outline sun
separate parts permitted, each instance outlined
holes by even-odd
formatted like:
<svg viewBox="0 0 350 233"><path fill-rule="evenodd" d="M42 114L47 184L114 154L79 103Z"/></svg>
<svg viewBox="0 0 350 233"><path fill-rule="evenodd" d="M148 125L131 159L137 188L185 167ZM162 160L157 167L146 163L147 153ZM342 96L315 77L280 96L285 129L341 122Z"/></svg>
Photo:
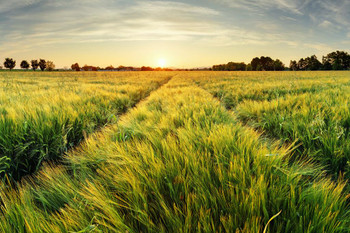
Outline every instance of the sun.
<svg viewBox="0 0 350 233"><path fill-rule="evenodd" d="M166 60L162 58L161 57L158 61L158 66L162 68L164 68L166 65Z"/></svg>

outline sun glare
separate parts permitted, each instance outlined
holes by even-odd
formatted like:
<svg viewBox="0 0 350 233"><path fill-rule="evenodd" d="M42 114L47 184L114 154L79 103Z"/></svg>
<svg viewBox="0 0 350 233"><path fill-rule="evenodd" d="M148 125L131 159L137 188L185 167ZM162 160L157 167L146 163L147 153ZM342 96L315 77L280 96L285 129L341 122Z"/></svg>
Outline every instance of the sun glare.
<svg viewBox="0 0 350 233"><path fill-rule="evenodd" d="M166 65L166 60L162 58L158 60L158 66L162 68L164 68Z"/></svg>

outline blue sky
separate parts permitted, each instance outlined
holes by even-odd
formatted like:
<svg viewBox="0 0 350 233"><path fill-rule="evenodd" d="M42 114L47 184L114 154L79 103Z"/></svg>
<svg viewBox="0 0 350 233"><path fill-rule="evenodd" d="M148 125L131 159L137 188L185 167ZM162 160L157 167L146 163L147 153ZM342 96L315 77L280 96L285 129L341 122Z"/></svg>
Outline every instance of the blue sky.
<svg viewBox="0 0 350 233"><path fill-rule="evenodd" d="M128 65L139 66L144 65L157 66L158 59L165 59L169 67L197 67L236 61L249 62L253 57L263 55L281 59L288 66L291 59L297 59L315 54L319 57L335 50L350 50L350 0L297 0L293 1L281 0L208 0L167 1L123 0L19 0L4 1L0 0L0 61L9 56L15 58L18 64L24 59L43 58L54 61L57 67L69 66L76 61L82 65L87 64L103 66L112 65Z"/></svg>

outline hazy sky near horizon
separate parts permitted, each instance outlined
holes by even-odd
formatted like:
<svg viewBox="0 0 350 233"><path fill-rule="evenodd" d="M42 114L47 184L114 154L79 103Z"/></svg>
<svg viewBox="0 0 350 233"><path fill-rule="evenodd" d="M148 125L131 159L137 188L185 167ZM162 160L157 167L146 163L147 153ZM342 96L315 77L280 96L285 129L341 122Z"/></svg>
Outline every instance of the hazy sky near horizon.
<svg viewBox="0 0 350 233"><path fill-rule="evenodd" d="M54 61L57 67L69 66L74 63L94 65L104 67L108 65L157 66L160 59L166 59L167 66L183 68L207 66L235 61L249 62L254 57L263 55L281 59L288 66L291 59L297 59L315 54L319 57L335 50L345 50L349 52L350 44L350 0L344 0L198 0L176 1L118 0L0 0L0 62L6 57L14 57L17 61L17 66L24 59L42 58Z"/></svg>

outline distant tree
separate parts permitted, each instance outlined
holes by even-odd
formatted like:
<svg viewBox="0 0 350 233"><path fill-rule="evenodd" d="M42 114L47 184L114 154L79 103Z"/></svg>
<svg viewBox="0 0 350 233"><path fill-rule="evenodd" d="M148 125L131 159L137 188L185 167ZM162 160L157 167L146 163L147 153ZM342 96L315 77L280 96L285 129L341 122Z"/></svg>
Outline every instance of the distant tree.
<svg viewBox="0 0 350 233"><path fill-rule="evenodd" d="M49 71L53 71L55 68L55 64L51 61L46 61L46 69Z"/></svg>
<svg viewBox="0 0 350 233"><path fill-rule="evenodd" d="M229 62L227 65L226 63L225 70L230 71L245 71L246 69L246 64L242 62L240 63L233 62Z"/></svg>
<svg viewBox="0 0 350 233"><path fill-rule="evenodd" d="M312 55L312 56L305 58L301 58L296 64L296 61L291 61L290 68L293 70L343 70L350 69L350 56L347 52L341 51L338 51L330 53L326 56L322 56L322 63L317 59L316 55Z"/></svg>
<svg viewBox="0 0 350 233"><path fill-rule="evenodd" d="M252 65L249 63L246 68L246 71L252 71Z"/></svg>
<svg viewBox="0 0 350 233"><path fill-rule="evenodd" d="M295 71L297 71L299 69L298 66L297 62L295 60L291 60L290 63L290 67L289 65L290 70Z"/></svg>
<svg viewBox="0 0 350 233"><path fill-rule="evenodd" d="M257 66L256 71L262 71L263 69L262 65L259 63Z"/></svg>
<svg viewBox="0 0 350 233"><path fill-rule="evenodd" d="M155 70L151 67L142 66L141 69L141 71L152 71Z"/></svg>
<svg viewBox="0 0 350 233"><path fill-rule="evenodd" d="M4 63L4 67L11 70L16 66L16 61L11 58L6 58Z"/></svg>
<svg viewBox="0 0 350 233"><path fill-rule="evenodd" d="M298 61L297 65L299 70L306 70L306 63L304 58L302 58Z"/></svg>
<svg viewBox="0 0 350 233"><path fill-rule="evenodd" d="M247 66L244 62L239 63L235 62L230 62L226 64L216 65L215 64L212 68L212 70L217 71L245 71Z"/></svg>
<svg viewBox="0 0 350 233"><path fill-rule="evenodd" d="M325 70L332 70L332 65L328 59L327 57L323 56L322 61L322 69Z"/></svg>
<svg viewBox="0 0 350 233"><path fill-rule="evenodd" d="M236 65L237 68L236 69L240 71L245 71L247 67L247 65L243 62L236 64L237 66Z"/></svg>
<svg viewBox="0 0 350 233"><path fill-rule="evenodd" d="M322 63L317 59L316 55L312 55L309 59L308 62L309 60L309 64L308 68L311 70L320 70L322 67Z"/></svg>
<svg viewBox="0 0 350 233"><path fill-rule="evenodd" d="M344 68L341 63L341 61L337 60L335 60L332 65L332 69L335 70L343 70Z"/></svg>
<svg viewBox="0 0 350 233"><path fill-rule="evenodd" d="M322 59L324 68L329 68L329 63L332 67L332 69L337 70L343 70L350 69L350 56L347 52L343 51L337 51L330 53Z"/></svg>
<svg viewBox="0 0 350 233"><path fill-rule="evenodd" d="M284 68L284 67L283 63L278 60L275 64L275 61L270 57L261 56L260 58L257 57L253 58L253 59L250 64L251 64L253 72L254 71L272 71L277 69L281 70L283 66L283 70Z"/></svg>
<svg viewBox="0 0 350 233"><path fill-rule="evenodd" d="M250 64L251 64L253 72L254 71L256 71L260 62L260 59L258 57L254 57L256 58L253 58Z"/></svg>
<svg viewBox="0 0 350 233"><path fill-rule="evenodd" d="M23 69L27 69L27 71L30 66L30 64L25 60L23 60L20 65L21 68Z"/></svg>
<svg viewBox="0 0 350 233"><path fill-rule="evenodd" d="M223 65L214 65L212 68L213 71L221 71L225 70L225 65L221 64Z"/></svg>
<svg viewBox="0 0 350 233"><path fill-rule="evenodd" d="M31 63L32 69L35 71L37 68L38 70L39 64L38 60L32 60Z"/></svg>
<svg viewBox="0 0 350 233"><path fill-rule="evenodd" d="M236 64L234 62L230 62L225 65L224 66L224 70L227 71L234 71L236 68Z"/></svg>
<svg viewBox="0 0 350 233"><path fill-rule="evenodd" d="M100 67L96 67L87 65L85 65L81 68L85 71L96 71L100 69Z"/></svg>
<svg viewBox="0 0 350 233"><path fill-rule="evenodd" d="M321 62L317 59L316 55L312 55L312 56L305 58L303 62L304 62L304 69L307 70L320 70L322 66Z"/></svg>
<svg viewBox="0 0 350 233"><path fill-rule="evenodd" d="M273 60L273 66L275 71L283 71L285 69L285 65L278 59L277 58L274 62Z"/></svg>
<svg viewBox="0 0 350 233"><path fill-rule="evenodd" d="M43 71L46 69L46 61L44 59L40 59L39 64L39 66L42 72Z"/></svg>
<svg viewBox="0 0 350 233"><path fill-rule="evenodd" d="M126 67L121 65L117 68L118 71L122 71L125 70Z"/></svg>
<svg viewBox="0 0 350 233"><path fill-rule="evenodd" d="M268 57L266 57L262 56L260 59L260 63L262 67L262 70L266 71L270 71L274 70L273 66L274 60L272 58Z"/></svg>
<svg viewBox="0 0 350 233"><path fill-rule="evenodd" d="M71 65L71 69L76 71L80 71L80 67L78 63L73 64Z"/></svg>
<svg viewBox="0 0 350 233"><path fill-rule="evenodd" d="M111 65L109 66L108 66L104 69L107 70L114 70L115 68Z"/></svg>
<svg viewBox="0 0 350 233"><path fill-rule="evenodd" d="M81 69L84 71L89 71L89 66L85 64Z"/></svg>

